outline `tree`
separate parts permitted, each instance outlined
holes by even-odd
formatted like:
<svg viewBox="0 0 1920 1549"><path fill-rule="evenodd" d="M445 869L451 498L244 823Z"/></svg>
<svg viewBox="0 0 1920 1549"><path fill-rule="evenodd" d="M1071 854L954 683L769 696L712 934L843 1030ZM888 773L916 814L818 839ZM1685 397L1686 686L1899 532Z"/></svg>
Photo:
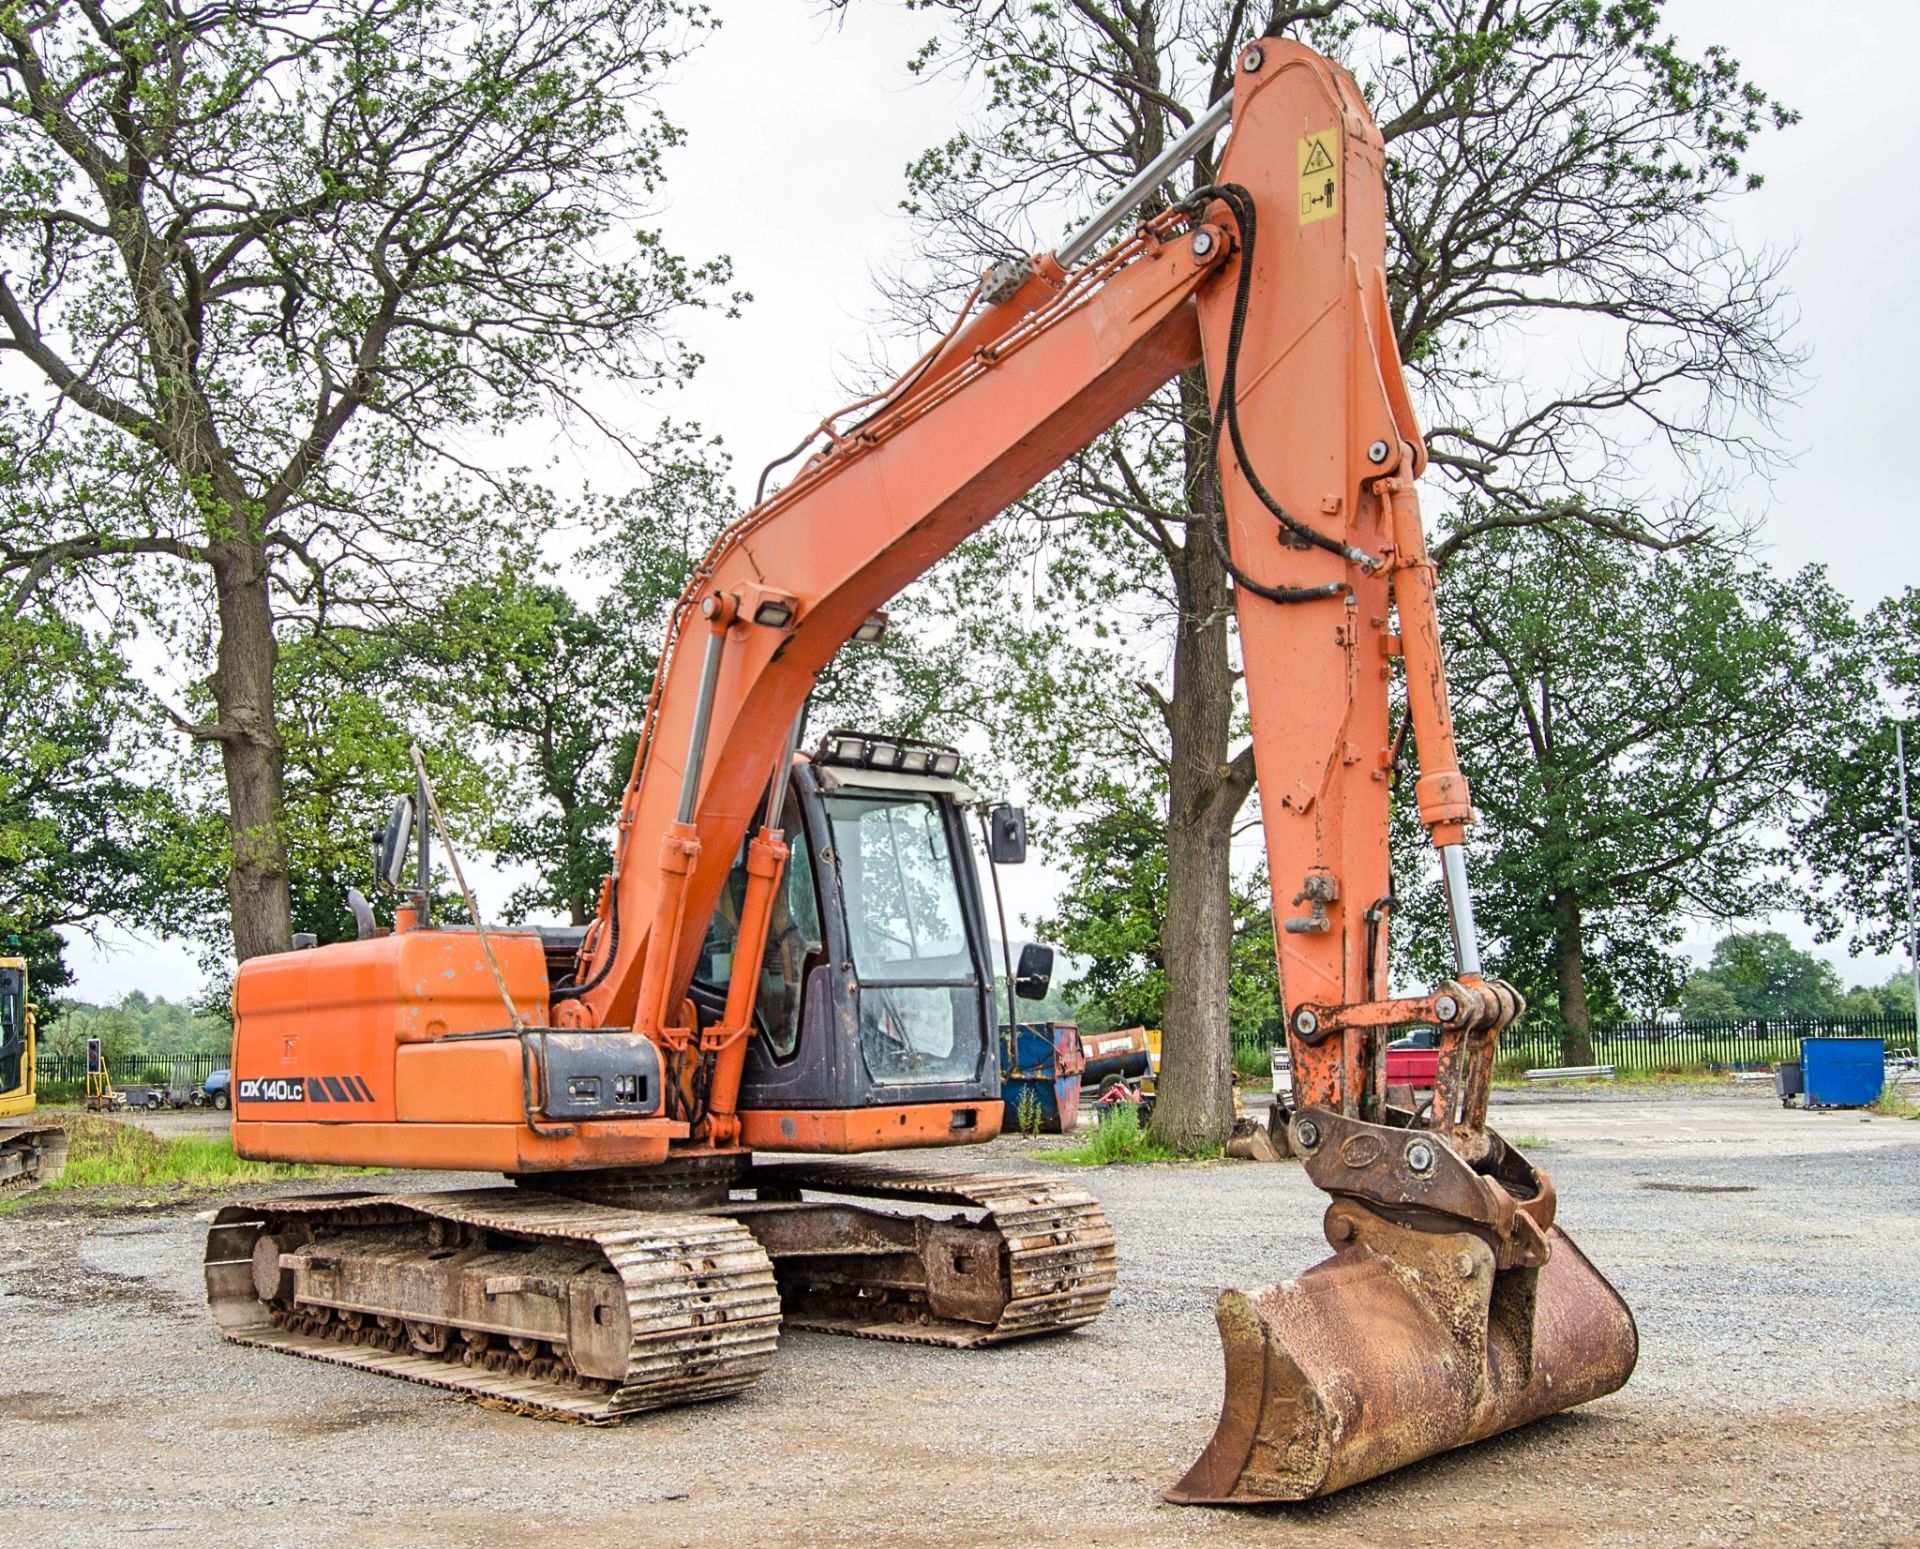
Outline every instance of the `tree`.
<svg viewBox="0 0 1920 1549"><path fill-rule="evenodd" d="M1680 987L1679 1004L1682 1015L1688 1020L1733 1020L1741 1015L1740 1001L1725 981L1710 973L1697 972L1690 975Z"/></svg>
<svg viewBox="0 0 1920 1549"><path fill-rule="evenodd" d="M203 916L213 900L193 883L193 824L157 766L153 739L159 710L134 681L113 641L94 637L65 617L44 597L11 618L0 618L0 936L20 936L37 996L46 996L70 983L56 929L110 921L135 930L181 931Z"/></svg>
<svg viewBox="0 0 1920 1549"><path fill-rule="evenodd" d="M23 957L27 965L29 992L43 1020L58 1014L68 1002L61 992L73 984L74 976L64 957L66 942L57 931L50 929L33 931L9 931L0 938L0 948L6 955Z"/></svg>
<svg viewBox="0 0 1920 1549"><path fill-rule="evenodd" d="M1796 947L1783 934L1772 932L1734 933L1717 941L1706 973L1731 995L1741 1015L1763 1020L1828 1015L1838 1010L1841 997L1840 979L1831 965Z"/></svg>
<svg viewBox="0 0 1920 1549"><path fill-rule="evenodd" d="M1719 48L1691 57L1663 38L1658 0L1602 8L1583 0L1283 5L927 0L942 25L912 67L963 72L983 86L980 114L910 167L908 208L921 217L935 273L908 286L907 317L931 323L991 257L1050 245L1056 226L1106 200L1231 85L1238 50L1254 32L1300 32L1356 69L1388 141L1392 320L1430 422L1429 449L1452 497L1443 561L1482 533L1569 522L1653 546L1685 541L1704 531L1718 458L1762 454L1736 427L1763 419L1792 358L1782 346L1775 262L1742 254L1715 217L1717 203L1750 182L1741 163L1755 133L1790 120ZM1234 830L1254 784L1250 753L1240 747L1229 581L1207 529L1219 522L1204 382L1191 372L1024 505L1058 562L1044 566L1033 612L1053 615L1091 584L1135 646L1119 697L1046 706L1057 744L1042 768L1125 769L1136 798L1159 787L1166 831L1166 1067L1155 1130L1182 1147L1217 1143L1227 1134ZM1627 450L1647 434L1704 486L1652 522ZM1587 376L1520 383L1503 370L1525 330L1553 321ZM1210 147L1155 202L1175 200L1214 176Z"/></svg>
<svg viewBox="0 0 1920 1549"><path fill-rule="evenodd" d="M1911 1020L1914 1014L1914 995L1910 974L1904 971L1895 973L1880 986L1855 985L1846 992L1836 1009L1839 1015L1862 1018L1896 1017Z"/></svg>
<svg viewBox="0 0 1920 1549"><path fill-rule="evenodd" d="M1866 624L1866 644L1875 675L1872 687L1862 698L1862 722L1851 735L1833 743L1810 778L1818 800L1798 834L1806 862L1819 883L1806 900L1805 915L1823 943L1845 937L1850 953L1907 951L1906 854L1902 842L1900 777L1896 744L1896 721L1903 721L1909 772L1920 769L1920 588L1910 588L1871 609Z"/></svg>
<svg viewBox="0 0 1920 1549"><path fill-rule="evenodd" d="M1536 1008L1562 1022L1569 1063L1591 1063L1586 1036L1595 1010L1651 1012L1670 1002L1682 978L1674 948L1685 917L1728 921L1764 911L1781 899L1792 857L1785 831L1804 811L1804 775L1845 727L1863 692L1856 626L1844 602L1816 568L1784 580L1699 548L1664 554L1606 542L1579 529L1491 533L1449 567L1446 624L1456 726L1481 821L1468 832L1481 926L1499 944L1494 957ZM1443 971L1444 900L1432 876L1403 890L1402 912L1420 921L1412 957L1425 973ZM1403 831L1404 878L1423 840Z"/></svg>
<svg viewBox="0 0 1920 1549"><path fill-rule="evenodd" d="M1166 830L1156 810L1132 805L1129 791L1117 787L1104 793L1098 810L1049 843L1073 868L1058 914L1034 923L1037 932L1090 966L1071 988L1089 1007L1089 1019L1105 1025L1164 1027L1169 978L1163 952L1166 900ZM1279 1013L1270 912L1263 873L1232 893L1234 938L1230 958L1230 1027L1236 1035L1251 1037L1278 1027Z"/></svg>
<svg viewBox="0 0 1920 1549"><path fill-rule="evenodd" d="M566 590L523 546L505 549L491 574L452 587L421 622L397 635L392 675L414 682L420 713L438 716L451 745L488 749L495 786L482 843L500 861L531 865L538 875L506 902L508 918L556 909L577 925L588 922L611 864L614 821L628 780L668 620L696 563L739 509L726 452L696 425L670 424L636 454L637 481L619 496L565 505L548 500L509 526L583 533L590 538L568 569L606 585L591 601ZM948 670L942 658L902 631L878 646L850 645L823 673L809 709L814 727L847 722L887 726L906 735L936 735L947 724L938 683Z"/></svg>
<svg viewBox="0 0 1920 1549"><path fill-rule="evenodd" d="M76 1061L84 1057L89 1039L99 1039L110 1071L123 1079L135 1063L147 1054L143 1029L136 1015L119 1007L68 1006L39 1026L38 1037L45 1052Z"/></svg>
<svg viewBox="0 0 1920 1549"><path fill-rule="evenodd" d="M533 864L538 878L509 899L506 912L515 919L541 908L559 908L574 925L587 924L612 861L613 822L629 777L666 624L694 565L739 506L728 480L730 463L719 443L691 425L667 425L639 455L640 478L625 494L554 514L556 522L592 534L576 570L612 582L590 607L554 584L527 578L525 557L513 555L490 581L457 589L417 652L463 722L507 752L504 811L488 843L498 859Z"/></svg>
<svg viewBox="0 0 1920 1549"><path fill-rule="evenodd" d="M534 864L539 878L515 891L503 910L508 919L522 918L531 910L558 907L575 926L589 920L610 861L609 833L625 776L621 753L631 760L635 728L646 689L615 670L612 641L602 616L578 605L563 588L528 578L516 567L454 589L436 620L424 649L430 669L456 699L461 717L509 755L501 760L500 820L489 839L498 860Z"/></svg>
<svg viewBox="0 0 1920 1549"><path fill-rule="evenodd" d="M421 745L447 820L463 843L481 839L500 810L499 784L487 753L411 669L404 632L333 630L295 636L282 647L276 671L285 772L282 826L288 840L291 923L325 942L354 939L357 927L345 901L348 887L359 887L384 912L391 903L372 887L375 841L391 802L416 785L410 749ZM204 965L213 978L227 956L224 923L204 937L213 948ZM444 915L444 903L436 893L435 911ZM444 605L435 601L429 612L440 615Z"/></svg>
<svg viewBox="0 0 1920 1549"><path fill-rule="evenodd" d="M550 411L586 414L577 390L590 374L644 385L682 375L694 362L671 338L675 317L726 283L725 261L690 266L641 229L678 132L658 110L657 85L705 24L704 11L672 0L473 0L251 0L239 9L31 0L0 13L0 354L36 380L0 405L27 474L5 488L15 519L0 537L0 576L9 612L40 588L80 571L165 633L204 676L210 713L178 721L221 754L231 846L227 888L237 956L285 948L290 936L285 767L276 664L283 633L390 614L422 565L459 564L472 532L462 488L478 472L463 442Z"/></svg>
<svg viewBox="0 0 1920 1549"><path fill-rule="evenodd" d="M1114 791L1106 808L1087 818L1062 839L1075 869L1057 915L1035 923L1038 933L1091 965L1076 986L1111 1025L1163 1026L1167 979L1162 952L1165 900L1165 830L1157 815L1130 805L1125 791Z"/></svg>

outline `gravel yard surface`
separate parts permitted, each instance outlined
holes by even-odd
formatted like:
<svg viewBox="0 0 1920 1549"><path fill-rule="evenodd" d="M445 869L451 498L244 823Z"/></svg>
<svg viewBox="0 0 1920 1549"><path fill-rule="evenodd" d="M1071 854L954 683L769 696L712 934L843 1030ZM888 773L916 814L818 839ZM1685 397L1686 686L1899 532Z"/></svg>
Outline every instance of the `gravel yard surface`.
<svg viewBox="0 0 1920 1549"><path fill-rule="evenodd" d="M1639 1373L1615 1397L1308 1506L1226 1512L1164 1506L1158 1497L1210 1437L1221 1391L1211 1305L1218 1288L1284 1278L1324 1255L1318 1196L1295 1164L1224 1163L1069 1171L1103 1199L1120 1237L1122 1288L1090 1329L1037 1344L966 1353L790 1333L769 1376L745 1396L602 1430L517 1418L407 1383L222 1343L203 1309L198 1263L204 1226L190 1209L88 1211L73 1193L43 1198L0 1220L0 1542L26 1545L489 1545L555 1541L588 1546L967 1545L1909 1544L1920 1528L1920 1124L1853 1113L1783 1112L1763 1090L1503 1092L1494 1121L1510 1137L1529 1137L1560 1192L1562 1223L1634 1306L1644 1339ZM1051 1142L1008 1141L948 1159L958 1167L1050 1168ZM402 1176L370 1186L413 1189L476 1181Z"/></svg>

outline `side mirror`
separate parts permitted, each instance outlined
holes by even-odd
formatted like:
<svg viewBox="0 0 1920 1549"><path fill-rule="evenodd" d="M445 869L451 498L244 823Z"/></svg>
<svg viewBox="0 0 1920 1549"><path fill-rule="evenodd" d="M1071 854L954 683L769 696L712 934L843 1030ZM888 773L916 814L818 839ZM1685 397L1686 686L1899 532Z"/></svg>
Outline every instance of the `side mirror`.
<svg viewBox="0 0 1920 1549"><path fill-rule="evenodd" d="M1049 991L1055 955L1051 948L1035 943L1027 943L1022 949L1017 966L1014 983L1015 994L1022 999L1037 1001L1045 998Z"/></svg>
<svg viewBox="0 0 1920 1549"><path fill-rule="evenodd" d="M1026 858L1027 846L1027 828L1023 809L1003 804L994 808L989 816L989 857L994 864L1023 864Z"/></svg>
<svg viewBox="0 0 1920 1549"><path fill-rule="evenodd" d="M414 820L414 807L411 798L403 796L396 799L391 809L382 835L377 868L379 876L391 886L398 889L405 875Z"/></svg>
<svg viewBox="0 0 1920 1549"><path fill-rule="evenodd" d="M346 902L355 919L357 940L373 939L377 932L374 913L365 896L356 888L349 887L346 893Z"/></svg>

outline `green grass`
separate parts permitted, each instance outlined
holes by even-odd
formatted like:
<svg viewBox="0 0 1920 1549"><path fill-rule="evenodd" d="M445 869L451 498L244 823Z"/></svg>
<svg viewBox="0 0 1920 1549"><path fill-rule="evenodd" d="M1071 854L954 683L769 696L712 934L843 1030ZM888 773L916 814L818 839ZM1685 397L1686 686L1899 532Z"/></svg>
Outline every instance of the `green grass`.
<svg viewBox="0 0 1920 1549"><path fill-rule="evenodd" d="M1232 1058L1232 1069L1244 1079L1271 1079L1271 1055L1268 1049L1259 1045L1237 1042L1233 1045Z"/></svg>
<svg viewBox="0 0 1920 1549"><path fill-rule="evenodd" d="M37 1084L37 1099L43 1105L79 1103L84 1095L84 1080L57 1081L42 1079Z"/></svg>
<svg viewBox="0 0 1920 1549"><path fill-rule="evenodd" d="M1547 1137L1535 1134L1523 1134L1505 1137L1511 1145L1523 1151L1534 1151L1551 1148L1553 1142Z"/></svg>
<svg viewBox="0 0 1920 1549"><path fill-rule="evenodd" d="M1148 1163L1212 1159L1221 1153L1221 1147L1208 1147L1197 1153L1183 1153L1161 1141L1141 1125L1136 1107L1129 1104L1117 1104L1112 1106L1082 1144L1052 1152L1048 1159L1074 1165L1101 1166L1119 1163Z"/></svg>
<svg viewBox="0 0 1920 1549"><path fill-rule="evenodd" d="M1613 1078L1560 1079L1549 1083L1527 1082L1523 1071L1535 1067L1523 1061L1510 1063L1503 1059L1495 1062L1493 1086L1508 1089L1591 1087L1605 1087L1617 1085L1641 1085L1723 1083L1731 1079L1730 1071L1724 1069L1717 1071L1704 1064L1690 1064L1659 1068L1629 1068L1616 1065Z"/></svg>
<svg viewBox="0 0 1920 1549"><path fill-rule="evenodd" d="M292 1178L334 1176L366 1170L248 1160L238 1157L228 1134L160 1137L136 1125L95 1114L62 1115L59 1120L69 1135L70 1147L66 1172L40 1193L49 1194L78 1189L140 1189L184 1193Z"/></svg>
<svg viewBox="0 0 1920 1549"><path fill-rule="evenodd" d="M1665 1083L1688 1083L1723 1082L1730 1079L1730 1071L1726 1069L1716 1071L1703 1062L1662 1067L1657 1069L1631 1069L1616 1067L1615 1083L1654 1085Z"/></svg>
<svg viewBox="0 0 1920 1549"><path fill-rule="evenodd" d="M1492 1076L1493 1085L1503 1087L1525 1086L1524 1073L1531 1066L1525 1056L1509 1055L1496 1055Z"/></svg>
<svg viewBox="0 0 1920 1549"><path fill-rule="evenodd" d="M1887 1087L1870 1107L1873 1112L1887 1116L1912 1120L1920 1120L1920 1097L1909 1089L1898 1087Z"/></svg>

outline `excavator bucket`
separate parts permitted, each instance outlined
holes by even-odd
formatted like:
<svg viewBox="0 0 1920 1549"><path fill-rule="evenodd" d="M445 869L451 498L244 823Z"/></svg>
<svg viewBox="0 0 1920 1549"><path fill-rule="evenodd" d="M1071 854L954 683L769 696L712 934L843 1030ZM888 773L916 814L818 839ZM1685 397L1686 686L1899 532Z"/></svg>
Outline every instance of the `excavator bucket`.
<svg viewBox="0 0 1920 1549"><path fill-rule="evenodd" d="M1496 1269L1494 1250L1476 1233L1415 1231L1344 1199L1327 1212L1328 1237L1339 1251L1292 1281L1221 1295L1216 1311L1225 1351L1225 1397L1216 1435L1166 1499L1179 1504L1250 1504L1311 1499L1613 1392L1626 1382L1636 1363L1639 1342L1633 1317L1621 1297L1561 1230L1548 1229L1546 1262L1539 1268Z"/></svg>

